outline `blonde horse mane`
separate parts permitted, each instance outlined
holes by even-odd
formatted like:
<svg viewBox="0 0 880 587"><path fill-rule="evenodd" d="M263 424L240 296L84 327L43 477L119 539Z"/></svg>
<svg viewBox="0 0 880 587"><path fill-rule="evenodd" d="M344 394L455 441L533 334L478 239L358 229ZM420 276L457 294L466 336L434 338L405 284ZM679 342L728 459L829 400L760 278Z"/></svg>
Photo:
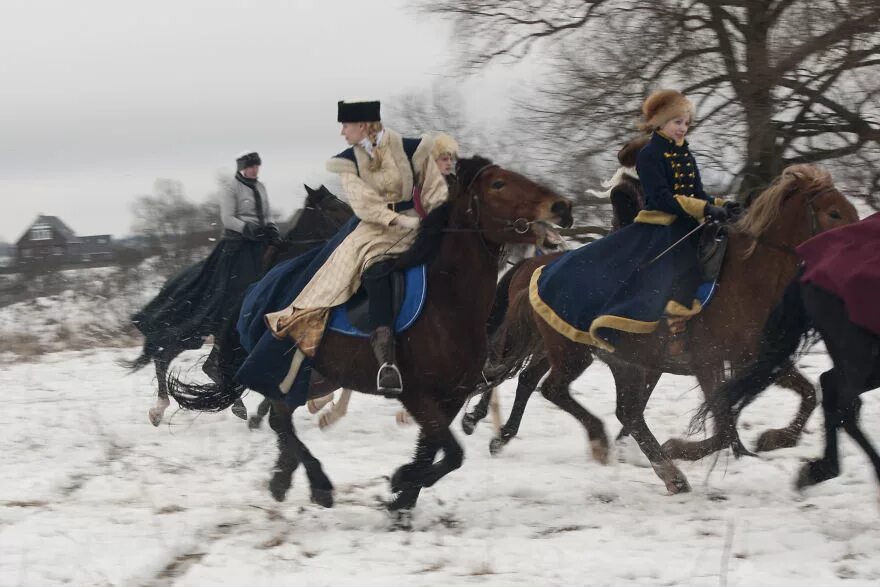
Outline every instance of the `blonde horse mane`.
<svg viewBox="0 0 880 587"><path fill-rule="evenodd" d="M767 189L757 196L748 211L735 225L736 230L749 235L756 239L764 234L779 217L785 202L796 194L802 195L807 203L825 193L832 191L837 192L829 172L822 168L807 164L799 164L786 167ZM754 240L745 253L746 258L753 255L759 241Z"/></svg>

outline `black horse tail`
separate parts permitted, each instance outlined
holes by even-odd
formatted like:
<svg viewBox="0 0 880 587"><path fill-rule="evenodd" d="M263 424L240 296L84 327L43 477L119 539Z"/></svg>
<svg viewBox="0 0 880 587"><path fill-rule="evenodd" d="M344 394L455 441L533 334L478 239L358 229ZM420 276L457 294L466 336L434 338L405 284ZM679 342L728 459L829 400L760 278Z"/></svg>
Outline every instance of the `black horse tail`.
<svg viewBox="0 0 880 587"><path fill-rule="evenodd" d="M497 326L489 341L489 357L484 374L488 380L488 387L493 387L514 376L530 361L544 354L541 336L535 321L535 315L530 302L528 288L514 293L507 301L501 324ZM517 268L513 268L506 277L513 274Z"/></svg>
<svg viewBox="0 0 880 587"><path fill-rule="evenodd" d="M147 366L153 360L160 350L157 346L146 341L143 346L141 353L138 357L130 361L122 359L117 361L117 365L132 372L135 372Z"/></svg>
<svg viewBox="0 0 880 587"><path fill-rule="evenodd" d="M793 281L787 286L782 299L772 310L768 319L763 328L757 356L731 379L718 387L713 395L698 411L692 420L690 428L692 432L704 430L709 410L715 414L732 413L734 423L738 413L758 395L778 378L782 372L791 365L790 359L799 349L803 340L807 344L811 343L809 334L811 330L809 317L802 300L800 277L800 271Z"/></svg>
<svg viewBox="0 0 880 587"><path fill-rule="evenodd" d="M208 412L218 412L229 408L241 396L246 388L233 382L231 378L225 374L221 377L221 381L203 384L186 382L181 380L179 372L168 374L166 381L168 394L183 408L189 410Z"/></svg>
<svg viewBox="0 0 880 587"><path fill-rule="evenodd" d="M510 295L510 284L518 269L526 260L522 260L517 263L502 276L497 285L496 293L487 323L487 333L490 338L498 331L504 320L509 305Z"/></svg>

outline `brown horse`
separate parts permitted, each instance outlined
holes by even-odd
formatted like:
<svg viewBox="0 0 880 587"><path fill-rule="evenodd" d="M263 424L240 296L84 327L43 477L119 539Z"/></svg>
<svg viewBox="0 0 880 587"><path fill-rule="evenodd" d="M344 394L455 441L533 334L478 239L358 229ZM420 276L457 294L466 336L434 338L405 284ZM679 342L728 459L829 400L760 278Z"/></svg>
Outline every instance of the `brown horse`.
<svg viewBox="0 0 880 587"><path fill-rule="evenodd" d="M486 321L494 298L499 260L505 243L533 243L547 232L551 223L567 226L572 222L570 201L526 178L479 157L459 161L457 177L448 202L428 215L412 248L397 263L401 267L427 262L429 289L424 311L412 328L399 337L398 363L405 385L400 400L421 428L413 461L397 469L390 482L396 496L388 506L390 510L412 509L423 487L429 487L462 464L464 452L448 427L481 378L488 347ZM273 401L269 424L277 433L280 452L270 487L275 499L284 500L294 469L302 462L308 475L313 501L331 507L333 486L317 460L296 435L292 422L292 409L283 401ZM377 365L367 340L347 337L328 330L314 359L314 369L335 388L342 387L375 394ZM235 389L218 390L216 386L194 386L169 378L169 392L182 406L194 409L221 409L235 398ZM434 456L442 450L443 458L435 463Z"/></svg>
<svg viewBox="0 0 880 587"><path fill-rule="evenodd" d="M493 361L487 368L490 377L514 375L528 358L531 362L523 374L532 377L525 384L535 386L543 370L551 369L542 387L542 394L581 422L588 434L595 457L604 463L609 447L602 422L572 398L568 386L590 365L594 354L612 367L617 390L617 417L637 443L671 493L690 490L686 478L671 460L678 458L694 461L737 441L725 432L699 442L668 441L662 448L645 423L644 411L650 392L661 372L695 375L704 392L709 397L719 383L726 360L735 368L748 362L755 351L760 330L770 310L797 269L794 247L818 232L858 220L856 210L834 186L828 173L811 166L801 165L788 168L754 203L750 210L730 231L727 255L714 301L689 321L688 334L691 351L688 363L672 362L667 356L668 331L664 328L647 335L620 333L614 353L567 340L533 310L529 297L529 284L534 270L550 261L542 258L526 261L510 279L510 303L504 322L493 340Z"/></svg>

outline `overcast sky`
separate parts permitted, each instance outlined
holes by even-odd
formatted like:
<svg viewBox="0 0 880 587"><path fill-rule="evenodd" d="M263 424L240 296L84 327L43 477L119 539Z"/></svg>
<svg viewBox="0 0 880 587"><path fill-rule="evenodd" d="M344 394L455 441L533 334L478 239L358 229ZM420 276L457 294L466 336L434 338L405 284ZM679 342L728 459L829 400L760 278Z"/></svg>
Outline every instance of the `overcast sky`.
<svg viewBox="0 0 880 587"><path fill-rule="evenodd" d="M201 202L214 188L218 171L234 171L234 157L245 150L259 150L264 160L263 176L274 208L290 213L302 200L301 182L321 182L326 158L344 148L335 120L337 99L378 98L386 102L397 95L428 87L450 73L453 57L445 24L415 13L399 0L313 0L155 0L137 3L117 0L5 0L0 26L0 192L4 206L0 219L0 240L15 241L38 213L58 215L80 235L130 233L132 199L151 192L155 178L181 179L190 198ZM502 72L497 79L470 80L469 109L489 112L511 78Z"/></svg>

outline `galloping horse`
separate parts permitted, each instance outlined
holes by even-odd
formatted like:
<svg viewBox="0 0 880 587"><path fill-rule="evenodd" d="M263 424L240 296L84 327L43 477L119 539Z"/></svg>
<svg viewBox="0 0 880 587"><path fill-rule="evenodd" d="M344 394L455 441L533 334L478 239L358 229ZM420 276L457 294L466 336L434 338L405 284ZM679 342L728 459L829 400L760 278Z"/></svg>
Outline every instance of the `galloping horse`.
<svg viewBox="0 0 880 587"><path fill-rule="evenodd" d="M536 269L552 260L540 258L524 262L510 279L510 303L504 321L493 341L493 358L486 370L491 382L514 375L531 356L531 361L520 379L520 388L534 387L547 367L551 370L542 387L542 395L578 419L586 429L594 456L602 462L607 458L608 444L602 422L571 397L568 386L591 364L594 354L610 366L616 382L618 419L635 440L671 493L690 490L687 480L671 460L678 458L696 460L739 440L723 434L693 443L670 439L662 448L647 426L643 414L650 394L661 372L695 375L708 398L720 382L725 360L735 368L744 365L754 354L762 323L798 267L793 247L821 231L859 220L855 209L836 188L827 173L809 165L791 166L756 200L746 215L730 231L727 255L713 302L689 321L688 331L692 353L688 364L671 363L666 354L667 332L663 329L650 334L620 333L614 353L573 342L553 329L532 307L529 296L529 284Z"/></svg>
<svg viewBox="0 0 880 587"><path fill-rule="evenodd" d="M296 212L289 222L290 227L283 242L268 256L293 256L327 241L353 214L351 208L345 203L337 198L323 186L315 190L306 185L307 195L304 208ZM159 346L146 337L140 357L121 364L132 371L137 371L154 361L158 388L157 404L150 409L148 414L150 421L155 427L161 423L165 411L170 404L166 382L169 367L172 361L185 350L201 348L205 337L217 336L221 333L209 332L200 332L185 340L178 340L175 345ZM271 263L272 259L266 259L266 263Z"/></svg>
<svg viewBox="0 0 880 587"><path fill-rule="evenodd" d="M773 311L764 330L760 350L755 360L733 379L722 385L710 400L713 414L723 414L732 407L730 417L717 423L717 428L733 427L740 411L771 383L776 370L796 354L802 339L808 338L811 329L816 329L824 343L834 365L820 376L825 434L824 457L804 463L797 477L796 486L800 489L837 477L840 471L838 448L838 431L842 427L867 455L880 482L880 457L859 426L861 394L880 387L880 335L854 323L842 299L812 283L802 284L797 277L787 289L782 301ZM704 406L695 418L696 426L703 426L709 409Z"/></svg>
<svg viewBox="0 0 880 587"><path fill-rule="evenodd" d="M391 491L397 495L388 505L391 511L413 508L423 487L429 487L463 463L463 450L448 427L481 377L488 349L486 322L494 296L500 255L505 243L533 243L546 234L551 223L567 226L572 222L570 202L550 190L480 157L459 160L456 183L450 191L449 201L435 210L424 220L414 246L398 261L399 268L427 262L429 288L423 312L413 326L399 337L398 362L405 386L400 400L421 428L413 461L397 469L391 479ZM284 500L294 469L303 462L310 483L312 500L329 508L333 502L333 486L319 462L296 435L292 421L292 409L282 400L273 400L269 423L277 434L280 453L270 485L274 498ZM376 393L376 362L367 340L349 337L328 330L315 357L314 368L335 387L344 387L367 393ZM241 391L229 383L210 386L189 385L170 377L169 392L183 407L204 410L225 409ZM442 450L444 457L435 463L434 456Z"/></svg>

